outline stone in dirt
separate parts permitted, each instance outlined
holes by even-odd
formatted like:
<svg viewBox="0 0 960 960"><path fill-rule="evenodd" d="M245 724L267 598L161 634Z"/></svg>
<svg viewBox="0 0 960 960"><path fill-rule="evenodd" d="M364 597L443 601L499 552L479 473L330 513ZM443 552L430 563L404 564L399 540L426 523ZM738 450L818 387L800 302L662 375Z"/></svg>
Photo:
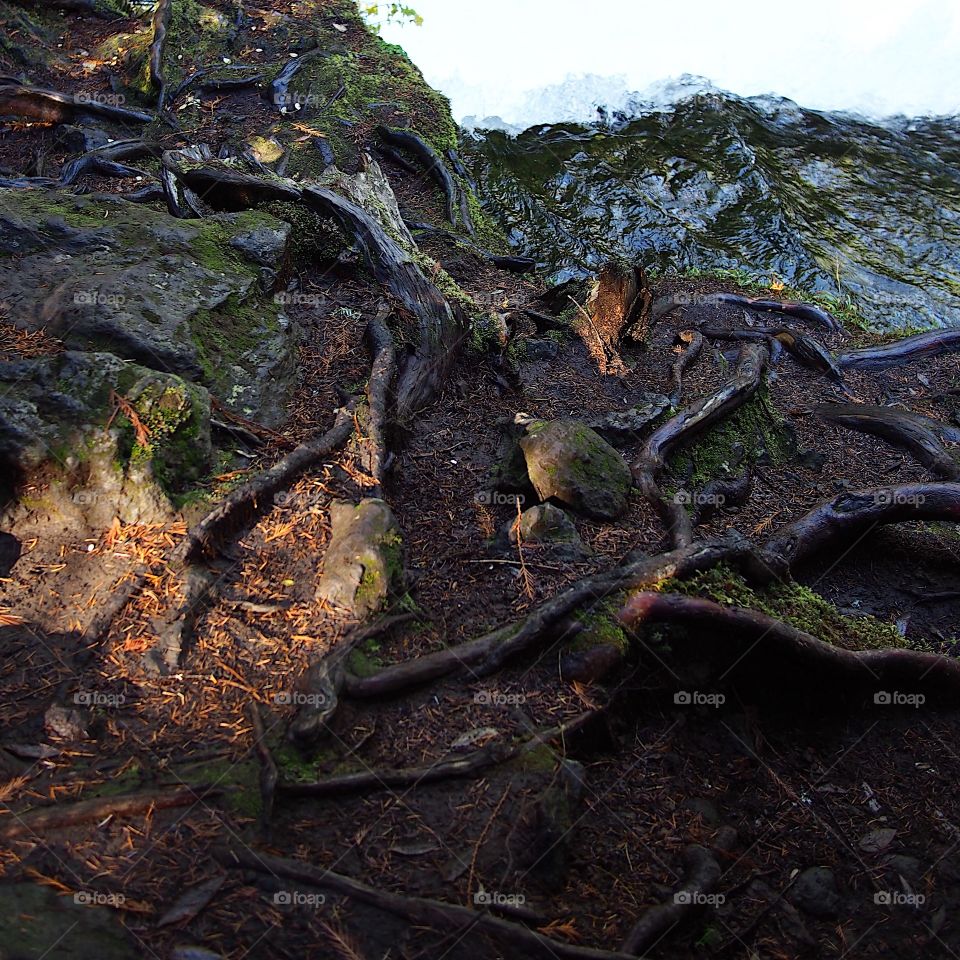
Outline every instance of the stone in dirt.
<svg viewBox="0 0 960 960"><path fill-rule="evenodd" d="M554 499L591 518L602 520L613 520L623 515L627 508L627 497L632 485L632 477L628 466L619 453L594 431L582 423L574 420L536 421L527 426L527 433L519 442L523 452L530 481L541 500Z"/></svg>
<svg viewBox="0 0 960 960"><path fill-rule="evenodd" d="M832 870L824 866L816 866L804 870L797 878L788 896L792 903L810 916L821 919L832 919L837 917L841 901L835 876Z"/></svg>
<svg viewBox="0 0 960 960"><path fill-rule="evenodd" d="M561 509L549 503L540 504L523 511L519 519L513 518L506 524L501 532L501 542L505 545L516 545L519 538L520 544L535 544L548 547L554 555L572 558L586 556L592 553L582 541L574 524L568 515Z"/></svg>
<svg viewBox="0 0 960 960"><path fill-rule="evenodd" d="M346 501L335 501L331 506L331 539L325 556L323 572L317 590L316 598L345 610L358 619L365 619L379 610L403 579L402 538L399 526L388 504L381 499L367 498L356 504Z"/></svg>

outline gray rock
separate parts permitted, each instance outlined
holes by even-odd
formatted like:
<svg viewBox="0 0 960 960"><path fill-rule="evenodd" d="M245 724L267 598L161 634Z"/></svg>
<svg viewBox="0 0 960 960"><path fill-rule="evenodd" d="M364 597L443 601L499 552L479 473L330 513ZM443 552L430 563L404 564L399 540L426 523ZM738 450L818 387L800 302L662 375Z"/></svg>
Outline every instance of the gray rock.
<svg viewBox="0 0 960 960"><path fill-rule="evenodd" d="M841 901L833 871L823 865L805 869L796 879L788 895L789 900L798 908L811 916L822 919L831 919L837 916Z"/></svg>
<svg viewBox="0 0 960 960"><path fill-rule="evenodd" d="M704 797L693 797L687 799L684 803L684 807L694 813L700 816L706 825L717 826L721 823L721 818L719 810L714 802Z"/></svg>
<svg viewBox="0 0 960 960"><path fill-rule="evenodd" d="M121 925L115 905L122 902L122 894L111 894L99 889L82 890L71 896L60 895L51 888L30 883L0 884L0 960L46 957L52 960L141 960L143 953Z"/></svg>
<svg viewBox="0 0 960 960"><path fill-rule="evenodd" d="M887 858L884 865L893 875L900 875L911 881L919 881L924 873L923 863L919 859L906 855L893 855Z"/></svg>
<svg viewBox="0 0 960 960"><path fill-rule="evenodd" d="M261 266L260 279L264 291L272 291L289 253L291 229L290 225L278 220L276 227L264 226L248 232L238 234L230 240L230 246L240 251L253 262Z"/></svg>
<svg viewBox="0 0 960 960"><path fill-rule="evenodd" d="M87 739L88 735L86 720L80 712L74 708L54 703L49 706L44 715L44 729L49 736L70 741Z"/></svg>
<svg viewBox="0 0 960 960"><path fill-rule="evenodd" d="M648 393L641 395L639 404L625 411L614 411L587 421L587 425L612 443L634 440L650 432L654 423L671 405L670 399L662 394Z"/></svg>
<svg viewBox="0 0 960 960"><path fill-rule="evenodd" d="M501 540L506 544L516 545L518 539L525 544L539 544L549 546L556 554L568 557L587 556L592 552L584 545L574 524L565 512L552 504L546 503L529 508L522 513L519 522L515 518L507 522L501 533Z"/></svg>
<svg viewBox="0 0 960 960"><path fill-rule="evenodd" d="M379 610L401 580L403 573L401 532L388 503L380 499L368 498L357 504L336 500L331 506L331 539L325 556L323 572L317 588L317 598L347 610L358 619L364 619Z"/></svg>
<svg viewBox="0 0 960 960"><path fill-rule="evenodd" d="M9 191L0 214L0 255L0 283L0 296L5 311L27 330L43 329L73 350L108 352L127 360L205 384L237 412L275 424L282 416L283 398L294 382L296 343L289 322L277 305L262 296L258 283L263 259L275 270L289 226L261 212L225 214L199 221L183 220L106 194L75 195L51 191Z"/></svg>
<svg viewBox="0 0 960 960"><path fill-rule="evenodd" d="M528 426L526 435L519 442L524 454L528 475L533 486L541 500L555 499L592 518L606 520L615 519L626 511L628 494L632 484L630 470L620 454L596 433L584 424L573 420L559 420L550 422L536 421Z"/></svg>
<svg viewBox="0 0 960 960"><path fill-rule="evenodd" d="M532 361L541 361L554 359L559 354L559 345L556 341L549 338L533 338L525 341L525 359Z"/></svg>

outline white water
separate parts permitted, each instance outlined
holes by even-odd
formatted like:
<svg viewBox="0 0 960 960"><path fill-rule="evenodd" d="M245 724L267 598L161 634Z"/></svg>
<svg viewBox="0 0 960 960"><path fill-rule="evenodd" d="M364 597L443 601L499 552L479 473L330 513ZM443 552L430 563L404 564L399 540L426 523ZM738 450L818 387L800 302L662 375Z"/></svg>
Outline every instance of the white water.
<svg viewBox="0 0 960 960"><path fill-rule="evenodd" d="M774 93L815 109L852 111L870 117L960 114L960 0L807 0L797 4L763 0L673 0L410 0L424 18L424 26L385 24L383 38L403 45L430 83L450 96L457 119L471 123L521 129L536 123L595 119L597 105L630 111L639 102L666 106L708 84L746 97Z"/></svg>

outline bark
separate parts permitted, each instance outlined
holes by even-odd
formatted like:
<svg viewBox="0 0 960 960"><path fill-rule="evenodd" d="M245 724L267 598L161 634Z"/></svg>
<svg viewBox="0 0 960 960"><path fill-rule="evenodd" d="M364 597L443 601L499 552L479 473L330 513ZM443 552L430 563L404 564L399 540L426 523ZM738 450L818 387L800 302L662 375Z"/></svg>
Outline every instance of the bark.
<svg viewBox="0 0 960 960"><path fill-rule="evenodd" d="M19 116L50 123L70 123L83 113L122 123L145 124L155 119L152 114L99 102L95 99L25 85L3 84L0 88L0 115Z"/></svg>
<svg viewBox="0 0 960 960"><path fill-rule="evenodd" d="M950 328L914 335L887 345L852 351L841 355L837 358L840 368L879 370L886 369L921 358L925 359L960 350L960 328Z"/></svg>

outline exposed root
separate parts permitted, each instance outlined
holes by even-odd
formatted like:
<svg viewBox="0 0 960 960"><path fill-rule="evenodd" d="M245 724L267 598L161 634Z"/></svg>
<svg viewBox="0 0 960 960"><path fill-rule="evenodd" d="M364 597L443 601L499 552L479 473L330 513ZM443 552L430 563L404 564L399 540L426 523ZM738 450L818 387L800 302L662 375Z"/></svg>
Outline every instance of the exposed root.
<svg viewBox="0 0 960 960"><path fill-rule="evenodd" d="M390 389L396 372L397 362L393 337L386 322L391 310L388 305L382 303L375 317L368 323L366 334L373 357L372 367L367 389L368 417L366 428L367 436L362 444L364 451L362 462L363 467L376 483L370 496L381 497L388 452L386 433Z"/></svg>
<svg viewBox="0 0 960 960"><path fill-rule="evenodd" d="M892 445L906 450L919 462L937 475L947 480L960 481L960 464L943 447L935 432L929 426L930 421L907 412L892 408L858 404L823 404L816 408L817 415L828 421L847 428L879 437Z"/></svg>
<svg viewBox="0 0 960 960"><path fill-rule="evenodd" d="M129 140L115 142L88 152L66 164L62 170L59 183L63 186L73 185L82 176L94 173L106 176L128 176L118 161L134 160L149 156L160 156L162 151L158 144L142 140Z"/></svg>
<svg viewBox="0 0 960 960"><path fill-rule="evenodd" d="M621 948L624 953L642 955L658 944L678 925L703 913L705 908L704 899L712 893L720 879L722 871L711 849L692 843L683 850L682 857L685 869L685 879L683 884L670 900L644 912L630 931ZM718 833L713 849L728 853L736 844L737 836L734 828L724 827Z"/></svg>
<svg viewBox="0 0 960 960"><path fill-rule="evenodd" d="M224 793L223 788L215 786L196 786L164 791L148 791L122 796L101 798L54 805L50 807L38 809L22 815L13 814L5 819L0 827L0 838L11 838L30 835L42 836L44 831L74 826L92 821L100 821L113 816L123 817L140 815L152 810L191 806Z"/></svg>
<svg viewBox="0 0 960 960"><path fill-rule="evenodd" d="M270 834L275 791L279 777L277 767L267 743L259 705L255 701L247 704L247 713L251 722L255 750L260 762L260 776L259 781L261 797L261 810L260 819L262 832L266 837Z"/></svg>
<svg viewBox="0 0 960 960"><path fill-rule="evenodd" d="M717 303L722 303L756 311L779 313L822 326L831 332L845 332L842 324L828 312L818 306L791 301L784 301L761 298L752 298L729 293L717 293L708 298Z"/></svg>
<svg viewBox="0 0 960 960"><path fill-rule="evenodd" d="M825 548L839 549L845 547L879 525L920 520L934 520L960 522L960 483L919 483L848 491L816 507L800 519L782 529L763 546L763 553L785 563L792 569Z"/></svg>
<svg viewBox="0 0 960 960"><path fill-rule="evenodd" d="M704 629L713 644L730 644L734 659L727 673L739 668L755 656L776 664L779 671L797 671L796 676L804 676L812 691L838 690L844 694L882 693L897 690L925 696L927 702L939 702L954 708L960 691L960 661L935 654L897 648L892 649L853 651L834 646L774 618L750 609L724 606L707 599L682 595L645 591L632 595L619 614L620 621L631 631L652 623L665 623Z"/></svg>
<svg viewBox="0 0 960 960"><path fill-rule="evenodd" d="M112 121L142 124L151 122L155 118L150 113L132 110L84 97L24 85L2 84L0 88L0 115L19 116L50 123L70 123L83 114L98 116Z"/></svg>
<svg viewBox="0 0 960 960"><path fill-rule="evenodd" d="M659 478L671 453L696 435L736 410L754 395L761 383L769 358L769 350L762 344L747 344L741 350L733 379L717 392L685 409L651 434L632 467L635 482L643 494L657 509L667 526L672 545L676 548L685 547L693 541L693 523L683 504L666 498L659 485Z"/></svg>
<svg viewBox="0 0 960 960"><path fill-rule="evenodd" d="M151 22L153 37L149 50L149 67L151 84L158 90L158 113L163 114L165 103L166 87L163 69L163 63L168 29L172 11L172 0L158 0Z"/></svg>
<svg viewBox="0 0 960 960"><path fill-rule="evenodd" d="M445 930L460 936L472 930L474 935L488 936L508 946L515 956L545 960L628 960L628 954L578 946L553 939L517 923L494 916L488 912L426 898L407 896L374 888L344 875L290 859L276 857L244 847L216 851L215 856L227 868L242 869L268 874L318 888L403 918L415 924Z"/></svg>
<svg viewBox="0 0 960 960"><path fill-rule="evenodd" d="M679 405L682 395L682 382L684 373L694 365L701 355L704 343L704 338L698 330L680 330L677 335L677 349L680 353L672 365L671 374L671 388L670 396L671 402L674 407Z"/></svg>
<svg viewBox="0 0 960 960"><path fill-rule="evenodd" d="M840 355L837 359L838 365L844 369L861 369L882 370L921 358L925 359L960 350L960 328L948 328L919 334L882 346L853 351Z"/></svg>

